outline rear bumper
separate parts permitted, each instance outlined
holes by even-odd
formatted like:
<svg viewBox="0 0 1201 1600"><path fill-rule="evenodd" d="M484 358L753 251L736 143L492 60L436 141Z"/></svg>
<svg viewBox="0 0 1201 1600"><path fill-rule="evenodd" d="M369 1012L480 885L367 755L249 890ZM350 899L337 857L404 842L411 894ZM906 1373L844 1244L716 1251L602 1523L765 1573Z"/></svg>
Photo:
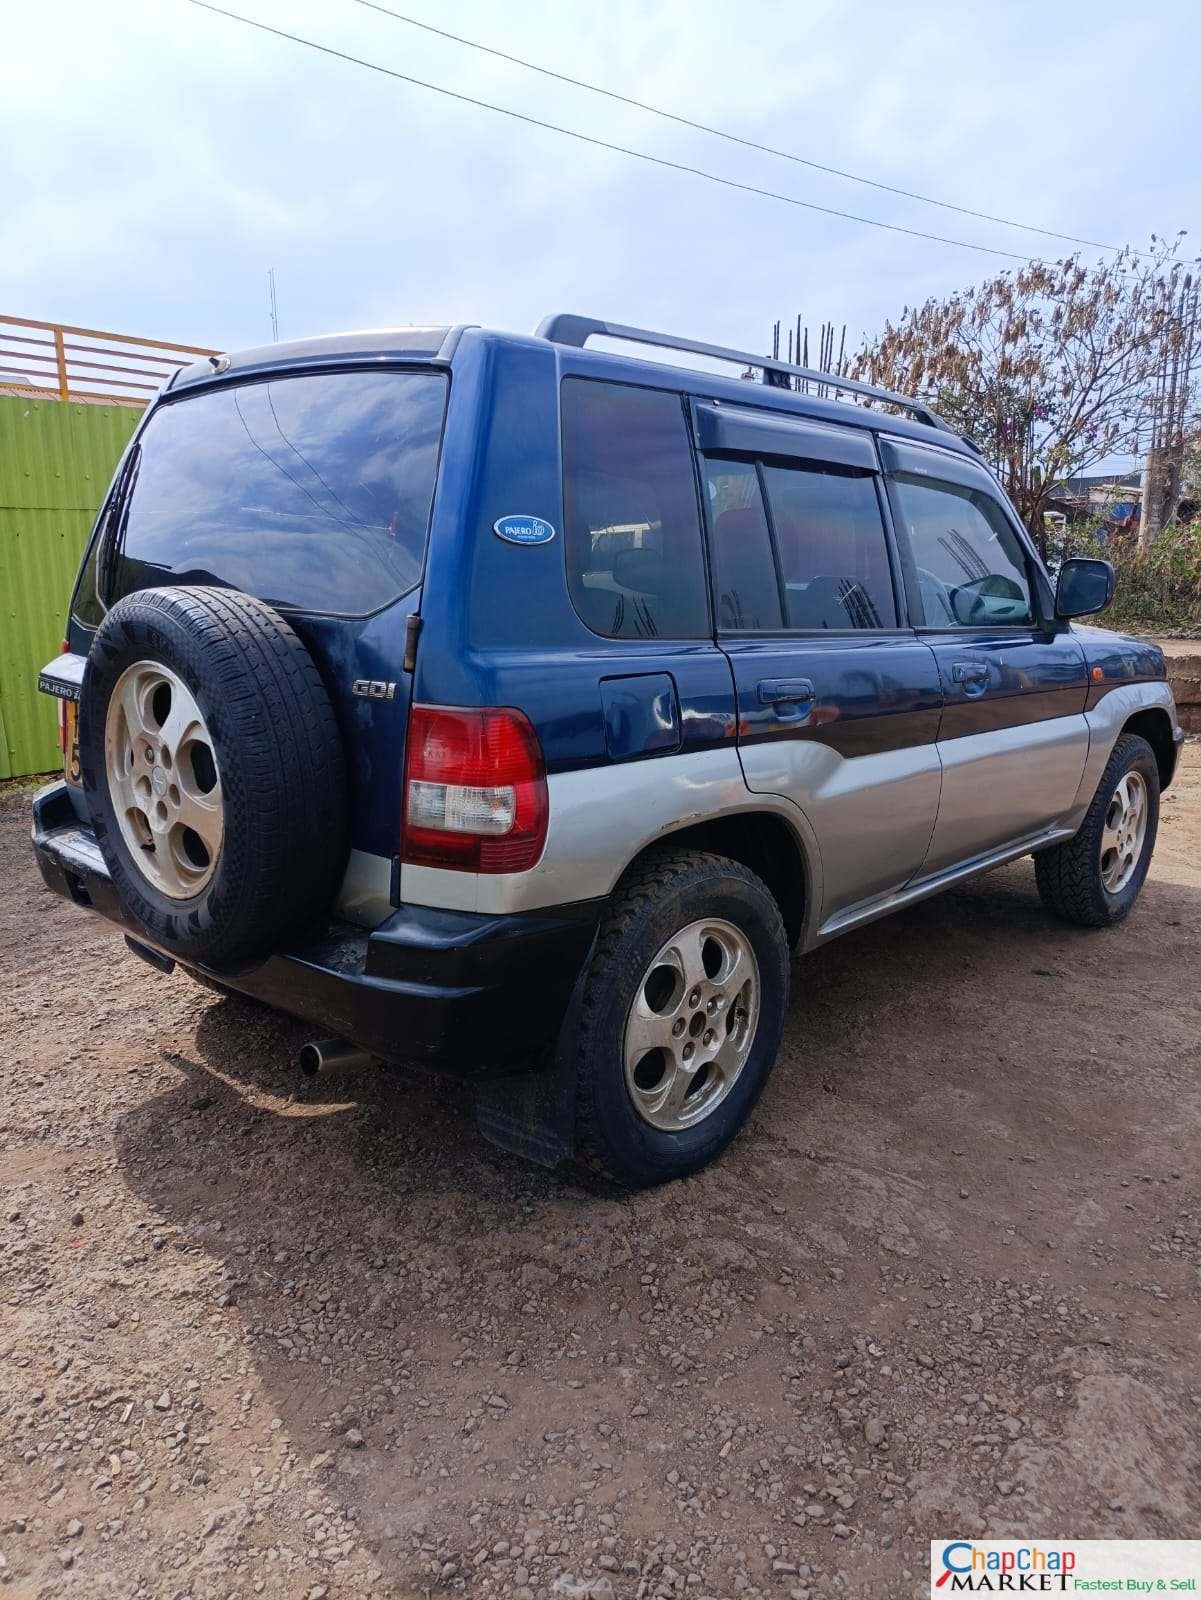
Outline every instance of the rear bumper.
<svg viewBox="0 0 1201 1600"><path fill-rule="evenodd" d="M589 957L604 902L591 901L529 913L490 916L415 906L402 907L371 933L340 923L254 964L232 970L192 969L217 982L309 1022L324 1034L349 1039L378 1055L472 1078L511 1072L554 1042L580 971ZM128 917L116 895L94 836L77 818L65 783L56 783L36 794L33 804L33 848L44 882L55 892L102 915L149 948L145 935Z"/></svg>

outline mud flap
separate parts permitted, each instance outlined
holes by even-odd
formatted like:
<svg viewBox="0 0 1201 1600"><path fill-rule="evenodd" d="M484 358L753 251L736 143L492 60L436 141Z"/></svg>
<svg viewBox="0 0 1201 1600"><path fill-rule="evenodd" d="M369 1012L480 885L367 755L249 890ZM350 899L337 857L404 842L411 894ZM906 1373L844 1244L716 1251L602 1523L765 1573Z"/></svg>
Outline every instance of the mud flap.
<svg viewBox="0 0 1201 1600"><path fill-rule="evenodd" d="M502 1149L551 1169L574 1158L576 1146L576 1024L583 986L582 974L574 991L550 1059L529 1071L485 1081L478 1086L476 1105L477 1126L485 1138Z"/></svg>

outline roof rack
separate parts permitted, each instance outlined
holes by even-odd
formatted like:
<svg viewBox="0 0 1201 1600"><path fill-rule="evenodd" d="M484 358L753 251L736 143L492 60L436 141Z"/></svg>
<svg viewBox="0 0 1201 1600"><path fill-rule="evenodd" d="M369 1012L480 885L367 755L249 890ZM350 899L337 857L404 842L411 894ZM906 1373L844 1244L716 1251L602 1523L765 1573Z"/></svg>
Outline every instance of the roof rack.
<svg viewBox="0 0 1201 1600"><path fill-rule="evenodd" d="M767 373L796 376L827 388L844 391L905 409L919 422L958 437L956 430L944 419L924 404L909 397L859 381L796 365L775 358L668 335L658 332L559 312L544 318L535 331L537 336L562 345L584 349L590 337L600 336L760 367Z"/></svg>

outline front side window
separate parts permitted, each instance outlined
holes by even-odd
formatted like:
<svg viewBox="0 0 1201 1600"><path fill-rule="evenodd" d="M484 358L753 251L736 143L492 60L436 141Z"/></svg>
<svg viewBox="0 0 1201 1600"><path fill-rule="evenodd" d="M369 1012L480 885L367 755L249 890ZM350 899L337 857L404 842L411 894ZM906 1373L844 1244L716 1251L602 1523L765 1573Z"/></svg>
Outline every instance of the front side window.
<svg viewBox="0 0 1201 1600"><path fill-rule="evenodd" d="M786 614L786 626L793 629L846 630L896 628L897 616L886 537L874 479L869 475L855 474L815 465L764 465L763 473L776 543Z"/></svg>
<svg viewBox="0 0 1201 1600"><path fill-rule="evenodd" d="M128 466L128 484L112 535L119 543L107 554L113 580L103 587L109 603L133 590L166 582L229 585L272 603L297 609L360 615L375 611L414 587L421 577L448 388L446 376L430 372L353 372L287 376L220 386L164 405L150 417Z"/></svg>
<svg viewBox="0 0 1201 1600"><path fill-rule="evenodd" d="M693 462L681 395L587 379L568 378L562 384L562 411L566 556L571 597L581 618L596 634L625 639L695 639L709 636L708 602Z"/></svg>
<svg viewBox="0 0 1201 1600"><path fill-rule="evenodd" d="M1020 541L998 505L983 491L900 473L892 479L900 516L911 544L926 626L951 628L1030 624L1034 621L1029 576Z"/></svg>

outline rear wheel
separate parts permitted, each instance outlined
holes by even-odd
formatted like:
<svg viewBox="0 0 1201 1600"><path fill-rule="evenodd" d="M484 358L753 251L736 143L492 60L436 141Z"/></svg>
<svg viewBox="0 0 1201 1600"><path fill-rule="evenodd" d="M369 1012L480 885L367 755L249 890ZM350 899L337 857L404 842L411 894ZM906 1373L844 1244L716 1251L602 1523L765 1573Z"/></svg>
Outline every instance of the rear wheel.
<svg viewBox="0 0 1201 1600"><path fill-rule="evenodd" d="M1035 855L1036 882L1043 903L1060 917L1082 926L1101 927L1118 922L1128 914L1145 880L1156 838L1159 812L1159 774L1155 755L1148 743L1137 735L1125 734L1117 742L1080 829L1070 841Z"/></svg>
<svg viewBox="0 0 1201 1600"><path fill-rule="evenodd" d="M620 888L600 934L573 1026L577 1069L579 1143L585 1154L621 1184L638 1188L680 1177L708 1163L737 1135L759 1095L778 1053L788 992L788 944L778 905L761 879L740 864L711 854L680 852L654 857Z"/></svg>

